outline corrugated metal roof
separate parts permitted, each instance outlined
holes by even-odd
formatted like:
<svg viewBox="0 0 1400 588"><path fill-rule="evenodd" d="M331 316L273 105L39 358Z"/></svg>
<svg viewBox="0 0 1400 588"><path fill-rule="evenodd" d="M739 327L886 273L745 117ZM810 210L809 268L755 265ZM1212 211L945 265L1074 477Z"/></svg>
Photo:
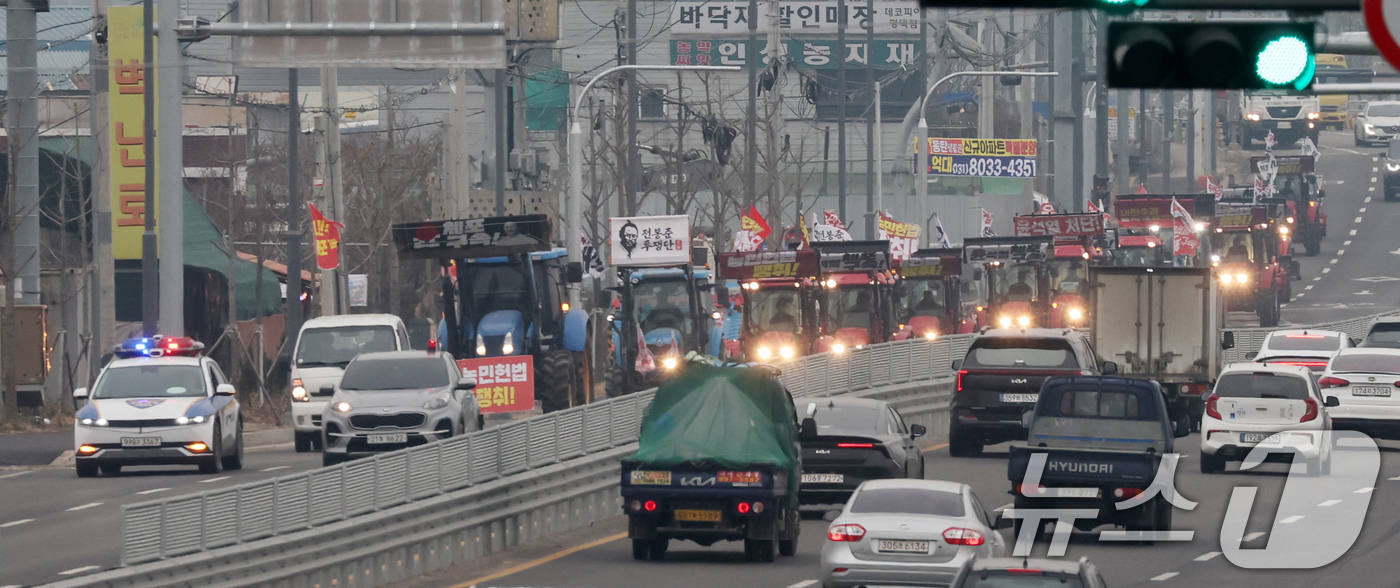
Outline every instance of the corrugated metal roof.
<svg viewBox="0 0 1400 588"><path fill-rule="evenodd" d="M92 12L91 7L69 7L51 6L50 11L37 14L37 38L41 49L48 43L82 39L86 50L87 36L91 28ZM8 11L0 11L0 30L6 26ZM3 46L3 39L0 39L0 46Z"/></svg>
<svg viewBox="0 0 1400 588"><path fill-rule="evenodd" d="M89 53L85 51L63 51L51 50L38 52L39 77L41 86L49 83L53 84L53 90L77 90L70 77L73 74L88 74ZM8 90L7 60L4 56L0 56L0 91Z"/></svg>

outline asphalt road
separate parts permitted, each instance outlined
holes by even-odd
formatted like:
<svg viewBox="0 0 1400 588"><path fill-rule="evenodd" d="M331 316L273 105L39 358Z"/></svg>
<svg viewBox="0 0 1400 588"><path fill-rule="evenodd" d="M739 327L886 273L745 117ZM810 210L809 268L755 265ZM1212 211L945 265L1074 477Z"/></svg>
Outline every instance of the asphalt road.
<svg viewBox="0 0 1400 588"><path fill-rule="evenodd" d="M244 470L203 476L194 467L128 467L120 475L78 479L72 467L0 468L0 588L45 583L118 566L121 552L121 505L173 495L188 494L285 475L321 466L319 453L298 454L287 444L246 449ZM71 444L71 431L66 436Z"/></svg>
<svg viewBox="0 0 1400 588"><path fill-rule="evenodd" d="M0 466L38 466L50 464L64 452L73 449L74 435L72 429L63 431L15 433L0 435Z"/></svg>

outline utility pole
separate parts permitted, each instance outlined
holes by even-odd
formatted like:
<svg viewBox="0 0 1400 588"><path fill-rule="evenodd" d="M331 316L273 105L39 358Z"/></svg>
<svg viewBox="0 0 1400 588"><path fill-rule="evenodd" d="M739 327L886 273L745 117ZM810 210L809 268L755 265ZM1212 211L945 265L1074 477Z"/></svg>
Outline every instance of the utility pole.
<svg viewBox="0 0 1400 588"><path fill-rule="evenodd" d="M882 108L881 104L882 94L882 82L877 80L874 85L874 138L872 142L874 146L874 183L875 209L877 213L884 210L883 203L883 149ZM878 231L870 231L871 238L878 238Z"/></svg>
<svg viewBox="0 0 1400 588"><path fill-rule="evenodd" d="M92 253L94 268L90 284L91 317L89 323L91 327L90 357L100 357L99 351L110 349L115 322L114 261L112 246L111 198L109 165L96 165L92 171L93 232ZM109 77L107 51L98 44L92 43L89 50L92 87L89 100L91 133L95 147L94 161L105 162L110 160L109 110L108 105ZM104 22L108 13L106 0L93 0L94 21ZM100 361L90 360L89 381L93 381L101 370Z"/></svg>
<svg viewBox="0 0 1400 588"><path fill-rule="evenodd" d="M1110 169L1108 126L1108 101L1109 91L1107 81L1107 64L1100 51L1095 51L1095 72L1096 76L1095 93L1095 175L1107 177ZM1107 30L1108 14L1102 11L1097 11L1094 44L1100 50L1107 45Z"/></svg>
<svg viewBox="0 0 1400 588"><path fill-rule="evenodd" d="M7 45L9 90L7 96L7 114L10 186L13 190L8 209L0 212L8 216L13 232L13 257L5 268L15 273L7 278L8 284L7 295L15 299L5 304L36 305L40 303L40 226L38 102L39 86L37 67L36 8L31 0L10 0L7 11ZM5 406L14 415L15 406Z"/></svg>
<svg viewBox="0 0 1400 588"><path fill-rule="evenodd" d="M881 165L876 156L877 131L880 93L877 73L874 68L876 51L876 44L874 32L875 4L874 0L866 0L866 47L867 77L874 89L874 101L871 112L874 116L867 114L867 131L866 136L867 150L867 171L866 184L867 192L865 232L866 239L873 240L877 238L876 223L877 176L880 172Z"/></svg>
<svg viewBox="0 0 1400 588"><path fill-rule="evenodd" d="M288 178L287 255L288 285L286 297L287 347L285 351L289 353L295 349L296 339L303 321L303 308L300 297L304 287L302 277L302 256L301 249L303 234L301 217L304 204L299 182L299 161L300 111L298 70L290 67L287 71L288 77Z"/></svg>
<svg viewBox="0 0 1400 588"><path fill-rule="evenodd" d="M848 52L846 42L847 7L846 0L838 0L837 20L838 32L837 48L838 58L838 77L837 81L838 101L838 199L839 215L843 222L848 222L847 209L847 140L846 125L848 101L846 79L846 57Z"/></svg>
<svg viewBox="0 0 1400 588"><path fill-rule="evenodd" d="M1128 114L1130 109L1130 93L1126 90L1117 90L1117 97L1115 147L1115 159L1117 166L1117 172L1115 180L1115 193L1121 194L1131 192L1130 163L1130 148L1128 139L1130 135L1129 120Z"/></svg>
<svg viewBox="0 0 1400 588"><path fill-rule="evenodd" d="M759 41L756 16L758 9L758 0L749 0L748 11L748 40L745 52L744 66L748 69L748 88L746 122L747 151L746 156L746 199L749 204L753 204L757 197L756 187L757 165L757 87L758 83L757 70L757 63L754 59ZM628 0L631 4L635 0Z"/></svg>
<svg viewBox="0 0 1400 588"><path fill-rule="evenodd" d="M626 148L628 158L625 201L627 216L634 216L638 214L637 194L640 190L640 186L642 174L640 156L638 146L639 88L637 82L637 71L626 73L626 87L628 103ZM637 0L627 0L627 49L628 65L638 65L637 45L638 35L638 17ZM750 13L750 21L754 20L755 13ZM752 47L747 51L754 52ZM753 59L751 54L747 59Z"/></svg>
<svg viewBox="0 0 1400 588"><path fill-rule="evenodd" d="M1146 113L1148 103L1147 90L1138 89L1139 107L1137 113L1137 122L1139 157L1139 184L1144 187L1148 179L1150 166L1148 160L1147 119Z"/></svg>
<svg viewBox="0 0 1400 588"><path fill-rule="evenodd" d="M184 266L183 157L182 88L183 82L180 44L176 35L165 34L157 36L157 99L159 122L157 129L159 150L157 203L159 216L159 312L158 317L160 332L167 336L184 336ZM180 12L181 0L160 0L157 18L160 30L174 31ZM229 283L234 284L234 276L228 276ZM230 316L229 321L237 320L237 316ZM151 92L149 81L146 92Z"/></svg>
<svg viewBox="0 0 1400 588"><path fill-rule="evenodd" d="M982 76L978 88L978 139L991 139L995 138L994 126L995 122L995 78L988 76ZM996 44L994 38L994 29L992 25L995 13L990 11L978 25L978 41L982 46L983 51L991 54L996 52ZM995 65L989 65L981 69L988 71L996 69Z"/></svg>
<svg viewBox="0 0 1400 588"><path fill-rule="evenodd" d="M1174 92L1167 90L1162 92L1163 137L1162 141L1163 183L1163 193L1173 193L1172 186L1172 169L1171 156L1172 136L1174 132Z"/></svg>
<svg viewBox="0 0 1400 588"><path fill-rule="evenodd" d="M1196 152L1196 140L1197 134L1196 129L1199 121L1196 115L1196 92L1192 90L1187 92L1187 121L1185 142L1186 146L1186 166L1187 192L1195 192L1196 188L1194 182L1197 177L1196 168L1197 157Z"/></svg>
<svg viewBox="0 0 1400 588"><path fill-rule="evenodd" d="M1075 67L1076 37L1073 33L1076 14L1069 11L1054 13L1052 26L1051 59L1053 71L1071 71L1071 75L1057 77L1052 83L1051 122L1051 133L1053 165L1053 182L1049 197L1059 210L1068 210L1066 206L1071 200L1075 185L1075 167L1082 165L1074 156L1076 139L1074 133L1077 127L1074 96L1080 88L1079 79L1073 74Z"/></svg>
<svg viewBox="0 0 1400 588"><path fill-rule="evenodd" d="M1072 137L1068 151L1071 155L1072 163L1072 184L1069 194L1055 196L1061 206L1057 206L1057 210L1072 211L1079 211L1088 192L1084 171L1085 153L1084 142L1085 130L1084 125L1085 101L1084 97L1085 61L1087 51L1083 50L1087 39L1084 29L1086 14L1082 11L1070 11L1071 25L1068 50L1072 52L1072 68L1070 78L1070 108L1072 112Z"/></svg>
<svg viewBox="0 0 1400 588"><path fill-rule="evenodd" d="M317 135L323 143L317 157L323 157L324 164L319 168L324 185L322 193L326 207L326 214L331 220L343 222L344 216L341 147L339 128L338 95L338 69L333 66L321 67L322 115L320 119L324 124L324 132ZM342 270L338 267L330 270L324 270L321 289L321 303L324 316L343 314L348 308L348 298Z"/></svg>
<svg viewBox="0 0 1400 588"><path fill-rule="evenodd" d="M448 115L448 127L445 135L444 156L446 160L443 167L447 175L443 184L444 195L442 205L443 209L435 218L463 218L464 211L470 209L465 204L468 192L469 180L467 145L467 98L465 90L465 70L457 69L452 71L451 94ZM385 123L392 129L392 122L387 115ZM578 222L575 218L568 222Z"/></svg>
<svg viewBox="0 0 1400 588"><path fill-rule="evenodd" d="M1036 77L1022 78L1022 82L1016 89L1020 123L1019 128L1019 137L1023 139L1034 139L1035 135L1033 106L1036 84ZM1022 183L1023 204L1028 204L1032 202L1035 178L1026 178ZM1035 61L1033 57L1033 49L1036 43L1030 42L1024 46L1020 59L1023 63ZM1018 36L1018 42L1022 40L1021 35L1028 35L1032 27L1030 16L1026 14L1023 18L1022 28Z"/></svg>
<svg viewBox="0 0 1400 588"><path fill-rule="evenodd" d="M154 67L156 57L154 33L155 8L152 0L143 0L143 65L144 137L143 154L145 158L144 173L144 186L145 190L143 207L144 229L142 239L142 305L143 335L148 336L156 335L158 329L159 301L159 283L157 241L156 237L157 173L155 162L157 142L156 131L156 88L153 83L157 72Z"/></svg>
<svg viewBox="0 0 1400 588"><path fill-rule="evenodd" d="M509 153L508 132L508 120L511 107L506 70L495 70L492 88L494 98L491 113L494 118L494 140L496 153L493 162L494 187L496 199L495 214L500 217L506 215L505 202L505 195L508 170L507 166ZM630 189L630 179L624 183L624 190ZM631 199L631 192L628 192L628 199Z"/></svg>

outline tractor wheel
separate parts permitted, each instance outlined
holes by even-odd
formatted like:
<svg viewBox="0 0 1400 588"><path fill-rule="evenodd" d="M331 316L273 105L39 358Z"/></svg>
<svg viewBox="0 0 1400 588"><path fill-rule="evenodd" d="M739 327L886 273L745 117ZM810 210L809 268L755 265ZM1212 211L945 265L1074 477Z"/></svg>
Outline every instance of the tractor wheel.
<svg viewBox="0 0 1400 588"><path fill-rule="evenodd" d="M1261 327L1276 327L1279 321L1280 309L1279 299L1277 290L1271 290L1267 293L1260 296L1257 303L1256 311L1259 321Z"/></svg>
<svg viewBox="0 0 1400 588"><path fill-rule="evenodd" d="M607 397L610 398L620 397L626 394L625 387L625 379L623 370L620 366L610 363L607 369L605 385Z"/></svg>
<svg viewBox="0 0 1400 588"><path fill-rule="evenodd" d="M571 352L560 350L543 352L536 360L536 396L540 400L543 412L548 413L568 408L576 376Z"/></svg>
<svg viewBox="0 0 1400 588"><path fill-rule="evenodd" d="M1320 251L1320 239L1311 239L1304 242L1305 251L1308 256L1317 256Z"/></svg>

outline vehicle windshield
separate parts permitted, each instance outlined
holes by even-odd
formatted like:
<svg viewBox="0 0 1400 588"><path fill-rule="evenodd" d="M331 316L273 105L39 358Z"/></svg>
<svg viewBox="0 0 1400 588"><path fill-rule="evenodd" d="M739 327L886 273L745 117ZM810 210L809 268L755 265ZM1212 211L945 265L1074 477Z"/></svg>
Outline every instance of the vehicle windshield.
<svg viewBox="0 0 1400 588"><path fill-rule="evenodd" d="M1400 104L1374 104L1367 107L1366 115L1370 117L1400 117Z"/></svg>
<svg viewBox="0 0 1400 588"><path fill-rule="evenodd" d="M853 514L868 513L929 515L952 517L962 517L966 514L962 494L919 488L877 488L863 490L857 493L848 511Z"/></svg>
<svg viewBox="0 0 1400 588"><path fill-rule="evenodd" d="M844 285L830 291L830 303L832 323L835 329L852 328L857 328L869 330L876 326L877 313L874 302L874 287L870 285Z"/></svg>
<svg viewBox="0 0 1400 588"><path fill-rule="evenodd" d="M1113 252L1115 265L1127 267L1152 267L1160 265L1158 247L1120 247Z"/></svg>
<svg viewBox="0 0 1400 588"><path fill-rule="evenodd" d="M847 407L841 406L830 408L818 402L818 407L812 417L817 423L819 430L874 431L877 427L880 413L877 409L868 407Z"/></svg>
<svg viewBox="0 0 1400 588"><path fill-rule="evenodd" d="M1360 346L1367 347L1400 348L1400 323L1378 323L1372 327L1370 332Z"/></svg>
<svg viewBox="0 0 1400 588"><path fill-rule="evenodd" d="M1073 349L1069 342L1062 339L1006 337L988 337L974 341L964 362L964 367L1011 368L1072 368L1077 367Z"/></svg>
<svg viewBox="0 0 1400 588"><path fill-rule="evenodd" d="M1048 262L1051 275L1051 288L1053 296L1070 295L1076 295L1084 298L1088 297L1087 261L1081 258L1073 258L1069 259L1055 259Z"/></svg>
<svg viewBox="0 0 1400 588"><path fill-rule="evenodd" d="M992 266L991 272L995 289L993 293L995 301L999 303L1013 301L1029 302L1039 297L1036 269L1033 264L1004 264Z"/></svg>
<svg viewBox="0 0 1400 588"><path fill-rule="evenodd" d="M530 295L529 284L523 265L515 263L464 263L466 283L465 289L470 289L472 303L471 311L474 316L479 318L498 310L513 310L529 316Z"/></svg>
<svg viewBox="0 0 1400 588"><path fill-rule="evenodd" d="M450 382L450 376L443 358L426 356L424 357L412 357L373 359L352 362L346 369L340 387L345 390L414 390L446 387Z"/></svg>
<svg viewBox="0 0 1400 588"><path fill-rule="evenodd" d="M296 361L298 367L308 367L331 366L343 367L361 353L388 351L396 351L395 332L391 326L343 326L307 329L303 331L299 340Z"/></svg>
<svg viewBox="0 0 1400 588"><path fill-rule="evenodd" d="M1254 263L1254 246L1253 241L1248 233L1212 233L1209 237L1212 251L1221 257L1221 263L1228 264L1237 264L1241 263L1250 264Z"/></svg>
<svg viewBox="0 0 1400 588"><path fill-rule="evenodd" d="M902 302L903 309L901 315L906 323L915 316L942 317L946 315L948 301L945 283L941 280L927 280L906 280L907 293Z"/></svg>
<svg viewBox="0 0 1400 588"><path fill-rule="evenodd" d="M1297 376L1266 373L1236 373L1222 376L1217 383L1214 391L1217 396L1228 398L1292 399L1301 400L1309 397L1307 381Z"/></svg>
<svg viewBox="0 0 1400 588"><path fill-rule="evenodd" d="M690 303L684 276L678 276L671 279L648 279L639 284L635 284L632 289L635 302L636 320L645 334L660 329L677 329L684 335L689 335L693 329L693 322L688 320Z"/></svg>
<svg viewBox="0 0 1400 588"><path fill-rule="evenodd" d="M205 380L201 369L194 365L152 364L117 367L107 370L98 381L92 394L92 398L97 399L126 398L197 397L207 396Z"/></svg>
<svg viewBox="0 0 1400 588"><path fill-rule="evenodd" d="M1045 575L1030 573L1002 571L991 571L970 573L962 585L963 588L1082 588L1082 584L1078 576Z"/></svg>
<svg viewBox="0 0 1400 588"><path fill-rule="evenodd" d="M1045 402L1038 403L1037 415L1051 417L1154 421L1158 420L1155 403L1145 402L1140 391L1106 388L1071 388L1067 386L1058 386L1047 391L1048 397Z"/></svg>
<svg viewBox="0 0 1400 588"><path fill-rule="evenodd" d="M1333 373L1358 373L1400 374L1400 356L1381 354L1349 354L1336 356L1332 359L1330 368Z"/></svg>
<svg viewBox="0 0 1400 588"><path fill-rule="evenodd" d="M1296 200L1300 197L1306 195L1307 191L1306 183L1300 175L1287 175L1279 174L1275 180L1275 187L1277 191L1276 197L1292 200Z"/></svg>
<svg viewBox="0 0 1400 588"><path fill-rule="evenodd" d="M796 288L767 287L751 291L747 296L747 309L754 331L758 333L773 332L800 333L802 329L802 308L800 291Z"/></svg>
<svg viewBox="0 0 1400 588"><path fill-rule="evenodd" d="M1334 351L1340 348L1340 337L1335 335L1300 334L1294 333L1292 334L1274 334L1270 336L1265 347L1270 350L1289 351Z"/></svg>

